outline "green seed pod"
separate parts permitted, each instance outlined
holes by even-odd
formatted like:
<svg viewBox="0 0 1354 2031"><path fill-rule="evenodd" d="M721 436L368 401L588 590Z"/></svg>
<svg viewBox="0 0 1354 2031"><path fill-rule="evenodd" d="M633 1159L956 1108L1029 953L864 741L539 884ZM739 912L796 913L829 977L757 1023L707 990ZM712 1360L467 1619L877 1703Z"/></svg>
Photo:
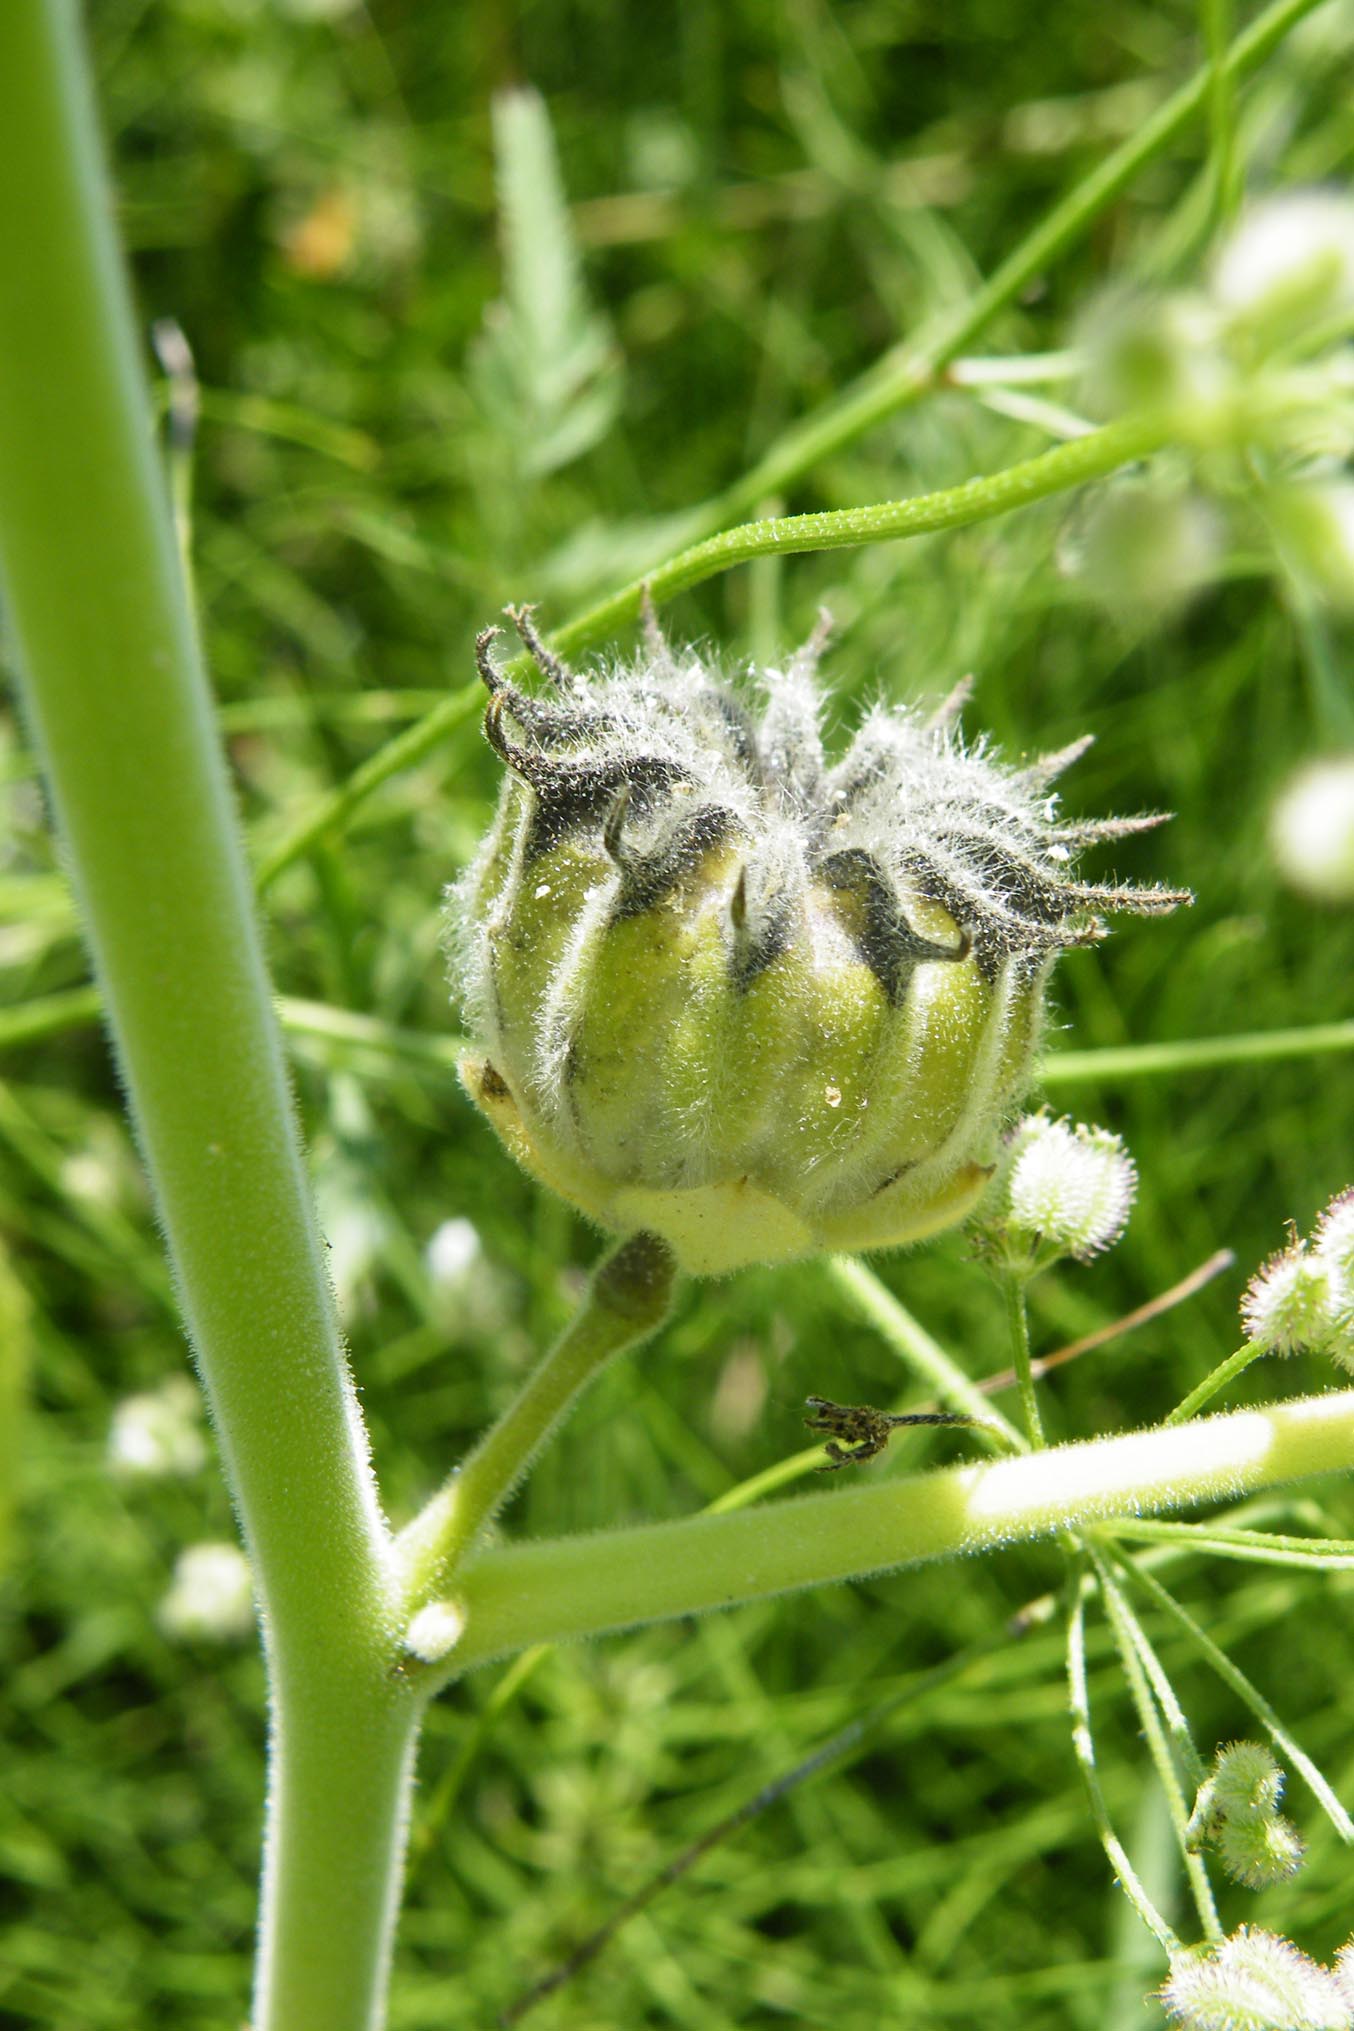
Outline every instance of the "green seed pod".
<svg viewBox="0 0 1354 2031"><path fill-rule="evenodd" d="M1087 743L1012 769L956 732L962 692L929 719L900 707L875 707L835 766L823 754L817 669L825 627L781 669L759 673L760 716L697 653L670 650L650 617L642 660L584 683L543 648L526 613L510 614L551 688L533 697L508 685L489 658L494 629L480 638L477 661L490 695L484 730L509 771L494 824L475 863L451 895L451 952L469 1018L485 1049L462 1062L463 1081L514 1157L605 1228L660 1233L689 1272L712 1274L819 1251L881 1248L920 1239L966 1216L987 1183L1001 1126L1024 1090L1040 1029L1045 985L1057 951L1101 937L1100 910L1161 913L1183 899L1176 892L1082 884L1071 872L1079 848L1159 823L1154 817L1060 824L1049 786Z"/></svg>

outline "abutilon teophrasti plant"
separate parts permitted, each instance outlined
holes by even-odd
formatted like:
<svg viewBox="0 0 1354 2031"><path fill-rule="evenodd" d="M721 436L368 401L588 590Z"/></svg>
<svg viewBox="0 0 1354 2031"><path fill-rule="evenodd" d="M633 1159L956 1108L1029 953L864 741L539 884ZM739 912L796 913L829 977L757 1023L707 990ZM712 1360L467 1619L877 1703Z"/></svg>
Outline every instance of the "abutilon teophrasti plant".
<svg viewBox="0 0 1354 2031"><path fill-rule="evenodd" d="M527 613L509 610L549 689L531 696L511 684L492 661L493 628L477 644L489 697L484 731L508 770L493 827L467 876L451 891L452 959L480 1050L462 1061L463 1082L517 1160L608 1229L659 1233L690 1272L719 1274L750 1263L913 1242L966 1216L987 1184L999 1130L1028 1082L1050 969L1059 951L1100 938L1105 912L1164 913L1188 898L1179 890L1083 881L1074 870L1082 849L1159 824L1157 815L1064 822L1051 787L1088 741L1012 766L958 729L966 686L930 714L883 703L869 711L840 761L825 757L818 667L827 624L780 668L753 673L758 710L698 651L671 648L649 614L642 658L596 677L579 677L543 646Z"/></svg>

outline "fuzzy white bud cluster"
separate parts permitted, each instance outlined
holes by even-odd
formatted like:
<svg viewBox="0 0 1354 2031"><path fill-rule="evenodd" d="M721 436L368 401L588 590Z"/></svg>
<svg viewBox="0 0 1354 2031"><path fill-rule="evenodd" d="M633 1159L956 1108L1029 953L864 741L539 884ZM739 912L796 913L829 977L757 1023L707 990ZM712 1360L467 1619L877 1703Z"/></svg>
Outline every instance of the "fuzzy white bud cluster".
<svg viewBox="0 0 1354 2031"><path fill-rule="evenodd" d="M1120 1137L1102 1128L1053 1117L1044 1109L1022 1118L1008 1137L1005 1166L998 1189L986 1208L977 1241L980 1253L1005 1270L1025 1278L1067 1256L1084 1264L1114 1244L1124 1231L1136 1194L1137 1170Z"/></svg>
<svg viewBox="0 0 1354 2031"><path fill-rule="evenodd" d="M1289 1939L1261 1928L1244 1925L1214 1948L1182 1954L1173 1959L1170 1976L1160 1993L1168 2017L1187 2031L1348 2031L1354 2017L1338 1976L1299 1950Z"/></svg>
<svg viewBox="0 0 1354 2031"><path fill-rule="evenodd" d="M1137 1170L1120 1137L1104 1129L1049 1117L1044 1110L1021 1121L1012 1139L1007 1188L1009 1225L1038 1249L1050 1249L1084 1262L1112 1246L1125 1229L1136 1193Z"/></svg>
<svg viewBox="0 0 1354 2031"><path fill-rule="evenodd" d="M1086 743L1012 767L957 730L963 689L930 718L906 707L875 707L839 761L824 755L817 669L825 628L780 668L756 673L759 712L700 654L672 650L649 615L647 653L637 665L585 682L549 654L523 611L511 615L552 690L544 698L517 691L491 661L492 630L480 642L487 736L510 770L494 826L474 866L452 895L451 944L469 1020L485 1049L462 1064L464 1084L519 1162L606 1227L661 1234L686 1270L711 1274L830 1249L882 1248L918 1239L966 1216L988 1183L1002 1126L1028 1079L1049 971L1058 952L1103 936L1102 912L1167 912L1182 893L1079 880L1074 865L1082 849L1151 827L1157 818L1065 822L1050 787Z"/></svg>
<svg viewBox="0 0 1354 2031"><path fill-rule="evenodd" d="M1354 1371L1354 1187L1337 1195L1324 1211L1309 1240L1292 1231L1289 1246L1269 1259L1253 1276L1240 1302L1245 1339L1263 1352L1286 1356L1305 1351L1327 1355L1341 1366Z"/></svg>

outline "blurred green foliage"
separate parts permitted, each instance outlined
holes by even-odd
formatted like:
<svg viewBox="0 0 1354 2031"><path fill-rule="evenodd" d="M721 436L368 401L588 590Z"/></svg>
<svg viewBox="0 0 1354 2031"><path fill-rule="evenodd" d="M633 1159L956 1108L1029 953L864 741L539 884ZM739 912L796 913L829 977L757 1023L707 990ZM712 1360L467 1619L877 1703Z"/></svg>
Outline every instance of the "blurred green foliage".
<svg viewBox="0 0 1354 2031"><path fill-rule="evenodd" d="M506 599L540 599L546 626L663 552L683 513L733 479L784 427L957 300L1201 59L1197 18L1180 0L1097 9L977 0L695 0L622 11L596 1L93 0L88 17L143 314L183 327L202 383L192 556L245 824L258 859L390 736L471 675L470 642ZM155 1618L179 1549L232 1531L220 1479L128 1480L106 1462L112 1406L184 1362L172 1294L101 1038L87 1025L12 1050L0 1099L0 1221L33 1341L20 1513L0 1614L9 1738L0 1804L0 2017L20 2025L210 2027L243 2019L261 1812L262 1670L252 1653L172 1642ZM1279 887L1263 834L1271 799L1298 760L1350 739L1347 634L1238 554L1215 586L1167 623L1103 609L1061 568L1084 509L1064 500L950 536L758 567L703 587L668 618L739 657L773 655L831 607L842 720L859 698L934 694L976 671L974 715L1011 752L1099 736L1066 788L1071 810L1175 809L1176 824L1121 851L1124 873L1190 882L1197 908L1062 963L1059 1016L1076 1048L1328 1021L1348 1013L1354 929ZM1085 1819L1067 1738L1057 1634L1036 1632L895 1712L868 1747L719 1846L531 2021L562 2026L1136 2026L1161 1969L1113 1889ZM484 2025L663 1862L772 1776L1057 1581L1055 1555L1037 1549L548 1655L487 1718L500 1668L481 1673L432 1712L392 2005L394 2031ZM595 1239L513 1170L447 1075L380 1050L298 1043L297 1088L382 1484L399 1519L432 1487L567 1313ZM692 1509L798 1447L804 1395L889 1402L906 1380L810 1265L691 1289L661 1341L602 1379L507 1517L512 1532L555 1532ZM1351 1178L1354 1064L1332 1055L1058 1094L1124 1135L1144 1176L1141 1205L1113 1257L1037 1284L1034 1323L1044 1351L1144 1301L1224 1244L1249 1266ZM269 946L279 990L430 1034L451 1030L438 902L488 817L496 775L471 719L271 890ZM1347 1579L1231 1566L1187 1570L1181 1588L1349 1797ZM988 337L993 353L1060 348L1101 286L1130 276L1188 281L1204 258L1221 186L1201 122ZM1319 7L1238 98L1234 152L1249 190L1347 177L1354 140L1348 6ZM82 983L86 963L20 725L0 722L0 979L14 1005ZM843 506L949 484L1042 448L1041 432L950 389L831 457L778 507ZM1057 1437L1153 1420L1234 1345L1239 1269L1189 1306L1059 1374L1046 1413ZM883 1266L912 1309L977 1375L1006 1366L1000 1304L958 1236ZM1167 1905L1171 1865L1131 1711L1099 1637L1092 1677L1110 1808ZM1326 1956L1351 1929L1346 1867L1313 1814L1308 1869L1262 1901L1226 1891L1226 1923L1255 1917ZM516 101L538 172L496 212L492 94L530 80L556 137ZM1205 1746L1243 1727L1233 1701L1189 1667L1180 1685ZM428 1241L469 1216L483 1256L450 1290L429 1273ZM1322 1386L1315 1363L1247 1375L1240 1395ZM962 1436L896 1444L883 1472L954 1453ZM1300 1512L1350 1535L1349 1496L1332 1487ZM550 224L568 198L577 262Z"/></svg>

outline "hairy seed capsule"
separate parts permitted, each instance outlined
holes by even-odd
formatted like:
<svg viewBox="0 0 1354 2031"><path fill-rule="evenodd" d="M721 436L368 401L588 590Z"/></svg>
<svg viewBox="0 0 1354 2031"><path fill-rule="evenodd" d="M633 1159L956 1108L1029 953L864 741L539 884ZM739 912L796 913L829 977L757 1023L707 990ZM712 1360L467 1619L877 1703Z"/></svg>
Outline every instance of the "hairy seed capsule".
<svg viewBox="0 0 1354 2031"><path fill-rule="evenodd" d="M957 733L962 691L930 719L903 708L876 707L835 766L823 754L817 669L826 626L780 669L758 673L758 713L697 653L670 649L649 616L646 655L636 665L584 682L542 647L525 612L510 614L551 688L537 697L511 687L491 661L492 629L479 640L479 666L490 695L484 730L509 771L491 834L450 901L453 963L482 1051L462 1062L464 1085L522 1165L608 1229L660 1233L689 1272L711 1274L828 1249L876 1249L918 1239L964 1217L984 1189L1001 1125L1027 1084L1049 970L1059 950L1100 937L1099 911L1164 912L1183 898L1176 892L1082 884L1072 872L1080 848L1157 824L1156 817L1061 824L1049 786L1087 743L1012 769Z"/></svg>

